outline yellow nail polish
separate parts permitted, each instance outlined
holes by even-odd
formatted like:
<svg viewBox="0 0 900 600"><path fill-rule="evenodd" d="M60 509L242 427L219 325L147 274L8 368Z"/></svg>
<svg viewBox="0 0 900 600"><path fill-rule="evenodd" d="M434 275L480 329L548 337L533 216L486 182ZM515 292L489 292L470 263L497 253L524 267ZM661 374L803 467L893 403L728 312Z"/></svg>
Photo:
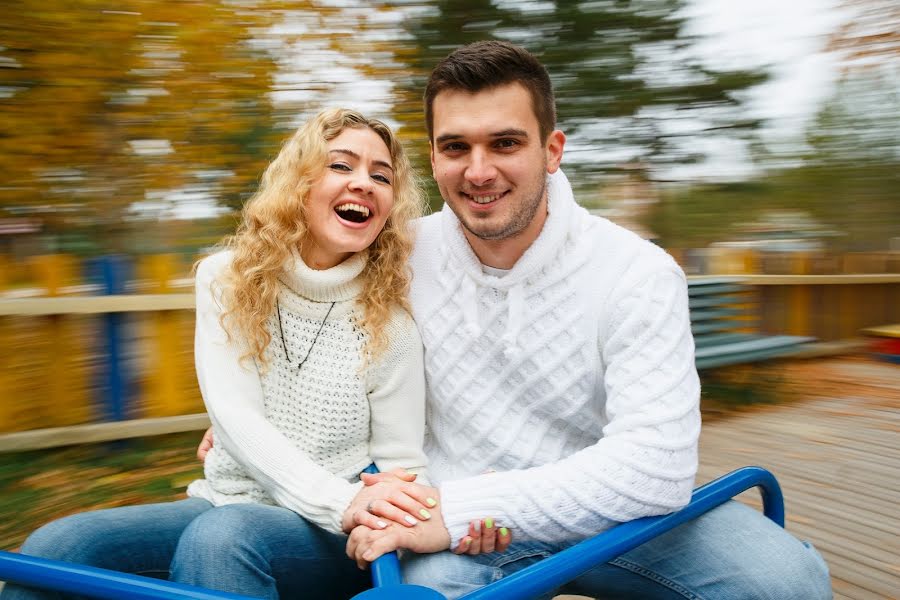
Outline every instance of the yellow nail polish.
<svg viewBox="0 0 900 600"><path fill-rule="evenodd" d="M431 518L431 514L425 509L420 509L419 514L426 520Z"/></svg>
<svg viewBox="0 0 900 600"><path fill-rule="evenodd" d="M491 518L486 518L484 522L485 524L485 528L490 530L493 526L493 519Z"/></svg>
<svg viewBox="0 0 900 600"><path fill-rule="evenodd" d="M502 527L499 531L501 536L507 536L508 534L509 533L507 528L506 527Z"/></svg>
<svg viewBox="0 0 900 600"><path fill-rule="evenodd" d="M428 504L428 506L433 508L437 505L437 501L434 499L430 497L426 499L426 504Z"/></svg>
<svg viewBox="0 0 900 600"><path fill-rule="evenodd" d="M472 542L473 541L471 537L466 537L465 542L464 542L466 547L470 546Z"/></svg>

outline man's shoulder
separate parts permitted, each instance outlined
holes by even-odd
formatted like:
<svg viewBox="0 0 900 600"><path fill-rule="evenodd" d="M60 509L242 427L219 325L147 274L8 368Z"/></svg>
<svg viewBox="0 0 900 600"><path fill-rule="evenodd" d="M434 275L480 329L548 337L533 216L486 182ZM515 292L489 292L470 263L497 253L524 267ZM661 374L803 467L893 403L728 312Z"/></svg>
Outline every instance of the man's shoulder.
<svg viewBox="0 0 900 600"><path fill-rule="evenodd" d="M437 211L422 217L417 218L412 221L413 229L417 234L422 231L432 230L440 227L441 217L441 211Z"/></svg>
<svg viewBox="0 0 900 600"><path fill-rule="evenodd" d="M644 239L634 232L603 217L587 214L585 221L585 229L593 238L597 246L594 255L596 260L607 261L611 259L635 265L642 265L648 268L678 267L673 258L661 247L651 241Z"/></svg>
<svg viewBox="0 0 900 600"><path fill-rule="evenodd" d="M413 248L413 259L424 254L428 253L440 244L441 233L441 212L439 211L414 220L412 224L414 241Z"/></svg>

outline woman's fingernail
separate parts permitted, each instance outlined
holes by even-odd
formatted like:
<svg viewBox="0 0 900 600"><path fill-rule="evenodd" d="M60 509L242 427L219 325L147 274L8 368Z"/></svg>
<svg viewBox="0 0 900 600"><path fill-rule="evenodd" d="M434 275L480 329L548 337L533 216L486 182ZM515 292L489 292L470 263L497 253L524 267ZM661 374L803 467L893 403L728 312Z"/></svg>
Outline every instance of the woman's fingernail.
<svg viewBox="0 0 900 600"><path fill-rule="evenodd" d="M433 508L437 505L437 501L433 498L428 497L430 498L426 498L426 503L428 506Z"/></svg>
<svg viewBox="0 0 900 600"><path fill-rule="evenodd" d="M472 539L472 538L467 536L464 541L465 546L468 547L470 546L473 540Z"/></svg>
<svg viewBox="0 0 900 600"><path fill-rule="evenodd" d="M485 528L490 530L493 526L493 519L491 518L487 518L484 520L485 524Z"/></svg>
<svg viewBox="0 0 900 600"><path fill-rule="evenodd" d="M420 509L419 513L422 517L422 518L426 520L431 518L431 514L425 509Z"/></svg>
<svg viewBox="0 0 900 600"><path fill-rule="evenodd" d="M480 521L474 521L473 524L473 528L475 532L480 532L481 525Z"/></svg>
<svg viewBox="0 0 900 600"><path fill-rule="evenodd" d="M376 523L379 528L383 529L387 527L389 525L385 522L380 520Z"/></svg>
<svg viewBox="0 0 900 600"><path fill-rule="evenodd" d="M365 552L362 556L363 560L371 561L373 557L373 552L370 550Z"/></svg>
<svg viewBox="0 0 900 600"><path fill-rule="evenodd" d="M509 533L507 528L506 527L502 527L499 531L501 536L507 536L508 534Z"/></svg>
<svg viewBox="0 0 900 600"><path fill-rule="evenodd" d="M404 520L411 525L415 525L417 523L416 519L409 515L404 515Z"/></svg>

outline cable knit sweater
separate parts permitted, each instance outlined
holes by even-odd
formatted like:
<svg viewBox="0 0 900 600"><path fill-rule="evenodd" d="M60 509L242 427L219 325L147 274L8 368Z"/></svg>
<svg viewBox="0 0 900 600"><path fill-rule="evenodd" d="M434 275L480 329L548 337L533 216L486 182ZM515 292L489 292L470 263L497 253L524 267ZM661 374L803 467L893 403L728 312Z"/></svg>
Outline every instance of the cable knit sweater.
<svg viewBox="0 0 900 600"><path fill-rule="evenodd" d="M229 342L219 322L223 294L217 280L233 257L225 251L202 260L196 273L197 305L195 359L200 388L214 428L214 444L204 463L205 478L191 483L187 494L207 499L215 505L255 502L285 506L329 531L340 532L342 514L361 486L357 474L374 461L380 470L402 467L422 475L426 461L422 448L424 424L424 385L421 339L409 315L398 309L387 326L388 348L369 367L362 369L366 334L358 324L362 312L355 301L363 286L359 276L366 263L362 253L329 270L310 270L296 254L280 278L279 301L284 337L290 360L285 355L277 316L273 314L267 325L272 340L265 350L269 368L263 372L250 360L238 363L245 347L239 340ZM316 339L316 334L332 302L336 303ZM313 345L303 369L296 367Z"/></svg>
<svg viewBox="0 0 900 600"><path fill-rule="evenodd" d="M449 208L418 221L413 265L412 307L425 347L429 474L441 489L441 511L453 542L464 537L470 520L491 516L501 525L514 528L516 540L565 541L585 538L617 523L676 510L689 501L697 465L697 444L700 426L699 391L689 319L686 280L680 268L664 251L626 230L577 206L565 176L559 171L549 181L549 216L537 240L502 278L486 273L463 235L459 221Z"/></svg>

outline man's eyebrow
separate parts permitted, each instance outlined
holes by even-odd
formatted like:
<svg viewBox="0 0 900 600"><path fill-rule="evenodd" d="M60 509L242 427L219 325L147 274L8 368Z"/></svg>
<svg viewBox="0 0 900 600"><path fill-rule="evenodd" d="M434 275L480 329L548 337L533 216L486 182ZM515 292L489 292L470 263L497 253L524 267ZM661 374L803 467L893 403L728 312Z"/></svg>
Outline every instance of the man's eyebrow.
<svg viewBox="0 0 900 600"><path fill-rule="evenodd" d="M349 149L344 149L338 148L329 150L329 153L338 153L347 155L352 157L357 160L361 160L359 154ZM393 171L392 165L388 162L376 159L371 162L376 165L384 167Z"/></svg>
<svg viewBox="0 0 900 600"><path fill-rule="evenodd" d="M528 137L528 132L522 129L510 128L491 134L492 137Z"/></svg>
<svg viewBox="0 0 900 600"><path fill-rule="evenodd" d="M514 128L510 128L488 134L493 138L512 137L529 137L526 130ZM451 134L439 135L435 140L435 143L440 144L452 141L464 139L463 134Z"/></svg>
<svg viewBox="0 0 900 600"><path fill-rule="evenodd" d="M439 136L435 139L435 143L439 144L450 141L454 140L463 139L463 136L460 134L446 134Z"/></svg>

